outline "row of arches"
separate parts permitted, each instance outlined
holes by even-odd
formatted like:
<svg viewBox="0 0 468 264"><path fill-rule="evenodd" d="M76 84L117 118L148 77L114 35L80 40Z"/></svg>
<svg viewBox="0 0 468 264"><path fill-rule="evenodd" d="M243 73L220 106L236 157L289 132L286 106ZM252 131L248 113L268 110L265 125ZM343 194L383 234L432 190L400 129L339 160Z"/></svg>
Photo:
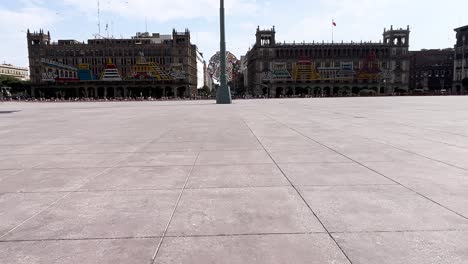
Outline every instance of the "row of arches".
<svg viewBox="0 0 468 264"><path fill-rule="evenodd" d="M35 88L32 92L31 97L38 98L44 98L48 99L55 98L59 99L82 98L108 99L123 98L154 98L159 99L164 97L169 98L185 98L190 97L190 90L185 86L174 87L166 86L159 87L143 86L130 86L126 87L118 86L109 86L103 87L100 87L45 87Z"/></svg>
<svg viewBox="0 0 468 264"><path fill-rule="evenodd" d="M276 98L287 97L318 97L341 96L364 96L377 95L381 94L386 93L385 88L376 86L369 87L363 86L341 86L343 87L323 86L310 87L298 86L294 87L292 86L279 86L270 88L265 86L262 91L264 96ZM393 90L402 92L403 90L396 86Z"/></svg>

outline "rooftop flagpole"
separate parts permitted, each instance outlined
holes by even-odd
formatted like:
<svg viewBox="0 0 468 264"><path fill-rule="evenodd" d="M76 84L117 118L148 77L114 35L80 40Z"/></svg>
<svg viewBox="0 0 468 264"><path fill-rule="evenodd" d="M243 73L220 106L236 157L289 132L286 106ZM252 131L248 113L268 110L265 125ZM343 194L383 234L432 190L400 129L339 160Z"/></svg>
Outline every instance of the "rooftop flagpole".
<svg viewBox="0 0 468 264"><path fill-rule="evenodd" d="M331 24L332 28L332 43L334 43L334 27L336 27L336 21L335 23L334 19L332 19L332 26Z"/></svg>

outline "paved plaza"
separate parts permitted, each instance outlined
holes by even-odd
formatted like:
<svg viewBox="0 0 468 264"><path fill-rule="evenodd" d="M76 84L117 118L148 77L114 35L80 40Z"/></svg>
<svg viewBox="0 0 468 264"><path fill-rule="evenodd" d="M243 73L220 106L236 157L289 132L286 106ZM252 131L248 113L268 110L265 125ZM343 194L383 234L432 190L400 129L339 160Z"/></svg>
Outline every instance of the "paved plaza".
<svg viewBox="0 0 468 264"><path fill-rule="evenodd" d="M350 264L468 264L468 97L383 97L379 98L338 98L235 101L233 105L215 105L213 101L70 103L0 103L0 264L113 264L120 263L153 264Z"/></svg>

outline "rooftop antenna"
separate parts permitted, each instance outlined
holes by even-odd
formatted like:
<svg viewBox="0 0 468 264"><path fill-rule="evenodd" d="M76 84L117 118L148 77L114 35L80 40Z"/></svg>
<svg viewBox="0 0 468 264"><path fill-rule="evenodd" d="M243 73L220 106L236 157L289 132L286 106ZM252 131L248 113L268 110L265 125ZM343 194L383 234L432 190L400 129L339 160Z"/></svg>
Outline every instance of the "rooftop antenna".
<svg viewBox="0 0 468 264"><path fill-rule="evenodd" d="M100 37L101 33L101 27L100 12L100 0L97 0L97 8L98 24L98 34Z"/></svg>
<svg viewBox="0 0 468 264"><path fill-rule="evenodd" d="M147 16L145 16L145 32L148 32L148 27L147 20Z"/></svg>
<svg viewBox="0 0 468 264"><path fill-rule="evenodd" d="M110 27L111 33L111 38L114 38L114 22L115 21L111 20L111 29Z"/></svg>

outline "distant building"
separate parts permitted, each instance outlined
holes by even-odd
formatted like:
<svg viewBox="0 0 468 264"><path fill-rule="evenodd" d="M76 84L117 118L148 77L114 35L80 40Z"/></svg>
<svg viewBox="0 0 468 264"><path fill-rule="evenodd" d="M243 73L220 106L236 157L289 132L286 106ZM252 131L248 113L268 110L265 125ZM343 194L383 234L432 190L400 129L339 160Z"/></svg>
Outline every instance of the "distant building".
<svg viewBox="0 0 468 264"><path fill-rule="evenodd" d="M168 35L170 34L165 35L158 33L154 33L150 34L149 32L138 32L137 31L136 36L132 37L132 39L149 40L147 39L151 40L151 43L154 44L162 44L166 41L168 41L172 40L173 35Z"/></svg>
<svg viewBox="0 0 468 264"><path fill-rule="evenodd" d="M438 50L432 50L410 51L410 89L414 92L423 92L438 93L445 92L450 93L452 88L453 77L454 49L448 49Z"/></svg>
<svg viewBox="0 0 468 264"><path fill-rule="evenodd" d="M375 94L392 94L396 92L405 92L409 90L409 52L408 54L410 32L409 27L405 29L395 29L391 26L390 30L384 30L383 39L380 43L365 42L335 43L327 43L323 42L303 43L298 42L288 43L277 42L275 28L264 30L257 29L255 46L246 54L247 72L247 81L249 94L274 97L289 96L341 96L357 94L364 89Z"/></svg>
<svg viewBox="0 0 468 264"><path fill-rule="evenodd" d="M213 86L213 79L208 70L208 68L205 60L204 65L204 82L206 86L207 86L210 91L212 91L214 87Z"/></svg>
<svg viewBox="0 0 468 264"><path fill-rule="evenodd" d="M134 37L127 39L101 38L91 39L86 43L73 40L60 40L52 43L50 33L42 31L30 33L28 29L27 37L33 96L50 97L93 97L97 98L110 97L190 97L197 94L198 79L197 72L197 47L191 43L190 31L178 32L174 29L171 35L163 35L156 33L137 33Z"/></svg>
<svg viewBox="0 0 468 264"><path fill-rule="evenodd" d="M19 80L20 80L24 81L29 80L29 73L28 68L24 67L19 67L9 64L0 64L0 75L13 77Z"/></svg>
<svg viewBox="0 0 468 264"><path fill-rule="evenodd" d="M453 93L458 94L467 94L468 92L467 87L463 87L463 83L462 83L464 79L468 78L468 25L463 27L457 28L455 29L456 35L456 40L454 56L454 64Z"/></svg>
<svg viewBox="0 0 468 264"><path fill-rule="evenodd" d="M202 89L205 85L205 77L206 71L205 67L206 63L204 59L203 54L197 50L197 87L198 89Z"/></svg>

